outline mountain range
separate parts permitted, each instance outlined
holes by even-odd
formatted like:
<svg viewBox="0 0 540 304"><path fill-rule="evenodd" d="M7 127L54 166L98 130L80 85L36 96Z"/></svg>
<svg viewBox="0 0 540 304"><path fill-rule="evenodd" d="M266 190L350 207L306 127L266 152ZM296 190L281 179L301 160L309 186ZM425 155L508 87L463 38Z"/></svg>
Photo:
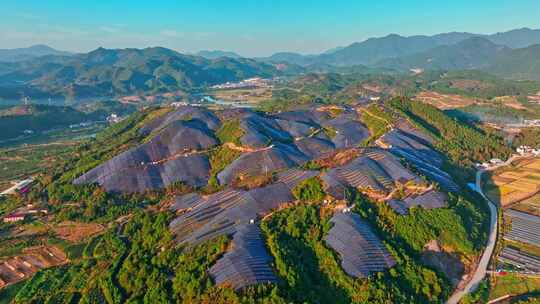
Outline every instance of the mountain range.
<svg viewBox="0 0 540 304"><path fill-rule="evenodd" d="M69 56L73 54L71 53L57 50L45 45L36 45L25 48L7 49L0 49L0 62L16 62L23 61L35 58L49 55L62 56Z"/></svg>
<svg viewBox="0 0 540 304"><path fill-rule="evenodd" d="M236 58L240 58L244 57L234 52L229 51L215 50L204 50L197 52L195 55L203 57L207 59L216 59L222 57Z"/></svg>
<svg viewBox="0 0 540 304"><path fill-rule="evenodd" d="M0 64L0 98L19 99L21 95L65 97L72 98L138 94L184 90L257 76L268 77L279 73L273 65L244 58L235 59L227 57L222 57L210 60L199 56L185 55L166 48L155 47L143 49L109 49L99 48L88 53L69 56L45 56L22 62Z"/></svg>
<svg viewBox="0 0 540 304"><path fill-rule="evenodd" d="M365 41L334 49L318 55L303 55L287 52L277 53L267 58L243 58L234 52L216 51L202 51L194 55L182 54L169 49L158 47L142 49L108 49L100 48L85 54L73 54L55 50L45 46L36 46L26 49L0 50L0 99L20 99L22 95L36 98L47 98L51 97L73 99L89 97L143 94L195 89L229 81L235 81L255 76L266 77L291 74L331 72L338 73L377 73L381 71L408 72L412 69L435 70L463 70L478 69L506 78L540 80L540 31L525 28L491 35L480 35L469 33L449 33L430 36L417 36L405 37L394 34L379 38L372 38Z"/></svg>
<svg viewBox="0 0 540 304"><path fill-rule="evenodd" d="M371 38L361 42L357 42L342 48L338 48L334 51L328 52L328 51L318 55L303 55L295 53L278 53L266 58L259 58L259 60L271 62L279 62L283 61L305 66L317 63L322 63L339 66L362 65L368 65L375 64L383 60L391 58L399 58L427 51L437 47L453 45L473 37L480 37L497 44L505 46L509 48L523 48L536 44L540 44L540 29L535 29L523 28L505 32L488 35L459 32L446 33L430 36L425 36L421 35L406 37L395 34L391 34L387 36L378 38Z"/></svg>

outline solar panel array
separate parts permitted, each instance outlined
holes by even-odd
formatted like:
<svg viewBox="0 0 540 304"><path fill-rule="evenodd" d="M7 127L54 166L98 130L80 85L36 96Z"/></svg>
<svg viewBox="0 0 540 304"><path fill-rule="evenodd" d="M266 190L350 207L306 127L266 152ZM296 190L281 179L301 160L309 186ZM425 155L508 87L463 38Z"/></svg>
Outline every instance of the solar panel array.
<svg viewBox="0 0 540 304"><path fill-rule="evenodd" d="M143 134L147 135L155 131L162 129L172 122L180 120L197 120L206 124L207 128L213 130L217 130L221 124L220 121L215 114L211 111L207 109L199 107L186 106L182 106L177 108L173 111L168 113L153 120L141 128L140 131Z"/></svg>
<svg viewBox="0 0 540 304"><path fill-rule="evenodd" d="M293 141L293 137L286 131L282 129L278 123L273 119L254 113L250 115L247 115L240 120L240 127L244 130L245 134L240 139L243 145L244 146L256 148L263 148L274 142L289 142Z"/></svg>
<svg viewBox="0 0 540 304"><path fill-rule="evenodd" d="M367 223L354 213L336 213L331 220L334 225L330 230L325 238L326 243L340 255L341 265L345 272L351 276L357 278L363 278L368 277L371 273L383 271L394 266L396 262L384 245L373 232Z"/></svg>
<svg viewBox="0 0 540 304"><path fill-rule="evenodd" d="M391 192L396 186L397 182L403 183L413 180L419 180L419 178L402 165L393 155L381 149L374 148L372 149L366 149L355 159L346 165L334 168L325 173L322 178L327 186L327 191L332 195L340 199L344 187L350 187L375 191L387 194Z"/></svg>
<svg viewBox="0 0 540 304"><path fill-rule="evenodd" d="M408 209L419 206L425 209L443 208L447 206L447 196L443 193L433 190L429 191L419 195L412 195L408 197L403 200L390 200L388 203L391 208L398 213L403 215L408 213Z"/></svg>
<svg viewBox="0 0 540 304"><path fill-rule="evenodd" d="M350 113L346 112L338 117L327 122L324 122L323 125L331 127L338 132L332 140L337 149L346 148L356 147L369 137L369 132L365 125L358 121L356 113Z"/></svg>
<svg viewBox="0 0 540 304"><path fill-rule="evenodd" d="M184 106L157 118L141 128L140 133L146 136L152 134L153 138L148 142L125 152L102 164L74 180L74 184L99 183L108 191L129 192L142 192L153 189L159 189L179 181L194 187L201 187L207 184L210 174L210 165L207 154L209 149L219 144L214 133L222 123L213 112L203 108ZM357 116L353 110L348 108L337 118L332 118L327 113L314 109L285 113L270 116L248 110L225 110L218 113L222 119L239 119L244 134L240 140L244 146L258 149L257 151L244 153L218 174L219 184L229 184L241 176L255 176L300 166L310 160L319 158L333 152L336 148L355 146L368 137L369 133L363 124L355 120ZM322 131L323 126L330 126L339 132L332 140Z"/></svg>
<svg viewBox="0 0 540 304"><path fill-rule="evenodd" d="M450 175L441 169L440 168L443 161L442 156L432 148L431 148L429 143L423 138L404 130L394 129L383 136L380 141L384 143L384 146L389 147L389 151L396 155L405 159L414 165L421 173L437 182L442 187L448 191L454 192L458 192L459 188Z"/></svg>
<svg viewBox="0 0 540 304"><path fill-rule="evenodd" d="M203 122L196 120L189 121L174 121L162 129L148 142L118 155L74 180L74 184L97 183L104 187L107 191L130 192L143 192L147 190L163 188L176 181L181 181L191 186L198 187L206 184L209 177L210 167L207 156L203 154L192 154L193 151L209 149L219 143L212 133Z"/></svg>
<svg viewBox="0 0 540 304"><path fill-rule="evenodd" d="M265 244L258 226L254 224L247 224L239 227L234 235L232 242L232 249L226 253L209 269L209 273L218 286L229 286L237 290L252 285L264 283L276 283L277 279L269 265L272 260L265 247Z"/></svg>
<svg viewBox="0 0 540 304"><path fill-rule="evenodd" d="M381 141L405 151L416 155L427 162L436 165L440 166L443 160L441 155L432 148L429 142L418 136L409 132L399 129L395 129L385 134L381 139Z"/></svg>
<svg viewBox="0 0 540 304"><path fill-rule="evenodd" d="M277 174L277 183L281 183L285 184L288 188L292 190L294 188L303 181L316 176L319 175L319 171L309 171L297 169L289 169L291 170L284 171Z"/></svg>
<svg viewBox="0 0 540 304"><path fill-rule="evenodd" d="M516 241L520 241L526 243L538 246L540 246L540 217L528 214L510 209L510 210L505 211L505 215L509 216L511 220L511 228L509 232L505 234L505 238Z"/></svg>
<svg viewBox="0 0 540 304"><path fill-rule="evenodd" d="M275 278L268 263L271 259L265 248L256 220L272 211L277 209L286 204L295 200L291 192L292 188L303 181L318 174L316 171L302 171L296 169L279 173L276 183L263 187L247 191L231 189L227 189L205 197L198 194L188 194L177 197L175 204L170 208L174 211L184 211L168 225L179 243L192 246L222 235L233 235L233 247L209 271L218 285L229 285L237 289L250 285L265 282L274 282Z"/></svg>
<svg viewBox="0 0 540 304"><path fill-rule="evenodd" d="M303 164L309 160L309 157L302 153L296 146L287 144L278 143L270 148L259 151L241 154L241 156L234 161L217 175L220 184L229 184L240 176L256 176L280 170L297 167Z"/></svg>
<svg viewBox="0 0 540 304"><path fill-rule="evenodd" d="M518 268L523 271L531 272L536 273L540 273L540 257L535 256L515 249L509 247L505 247L499 255L498 259L503 262L514 266Z"/></svg>
<svg viewBox="0 0 540 304"><path fill-rule="evenodd" d="M335 146L332 141L329 140L324 134L323 132L318 135L313 137L309 137L303 138L295 142L295 144L301 152L305 155L310 159L317 159L323 157L328 154L335 150Z"/></svg>
<svg viewBox="0 0 540 304"><path fill-rule="evenodd" d="M294 187L304 180L317 175L317 171L304 171L296 169L279 173L276 183L267 186L246 191L229 188L206 197L196 194L189 194L178 197L171 209L175 211L183 210L184 212L171 222L170 227L180 243L197 244L221 235L234 233L238 226L251 222L287 203L295 200L291 192Z"/></svg>

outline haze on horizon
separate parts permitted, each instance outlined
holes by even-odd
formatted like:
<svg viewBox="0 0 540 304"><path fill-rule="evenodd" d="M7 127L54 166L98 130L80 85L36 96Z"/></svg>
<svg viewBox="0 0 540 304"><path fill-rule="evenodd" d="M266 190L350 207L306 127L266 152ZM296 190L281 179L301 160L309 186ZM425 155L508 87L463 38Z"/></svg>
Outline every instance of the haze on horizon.
<svg viewBox="0 0 540 304"><path fill-rule="evenodd" d="M523 27L540 28L540 21L538 17L538 4L536 0L507 1L503 0L481 1L456 0L450 3L418 0L405 1L383 0L373 4L362 1L345 0L332 2L319 0L309 1L305 0L293 1L278 0L244 1L239 0L221 1L200 0L195 2L169 0L143 3L124 0L91 2L56 0L26 0L0 3L0 48L14 48L40 44L45 44L58 49L74 52L86 52L98 47L115 48L161 46L184 52L196 52L200 50L220 50L233 51L245 56L266 56L279 51L290 51L304 53L320 53L332 48L344 46L373 37L379 37L394 33L406 36L415 35L429 35L447 32L495 33Z"/></svg>

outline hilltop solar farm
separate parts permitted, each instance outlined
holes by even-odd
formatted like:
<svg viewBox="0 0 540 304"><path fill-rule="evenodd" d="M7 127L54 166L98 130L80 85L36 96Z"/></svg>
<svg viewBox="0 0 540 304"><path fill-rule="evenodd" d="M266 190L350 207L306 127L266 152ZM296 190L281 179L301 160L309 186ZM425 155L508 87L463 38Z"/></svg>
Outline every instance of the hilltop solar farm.
<svg viewBox="0 0 540 304"><path fill-rule="evenodd" d="M44 245L58 250L59 262L31 268L21 280L38 271L22 290L24 300L43 299L39 290L65 282L75 291L82 280L90 280L82 296L117 297L113 302L141 298L142 289L148 297L151 290L167 290L162 296L181 302L200 303L201 299L219 299L224 303L239 303L238 297L249 299L278 298L277 303L347 303L358 301L407 302L411 297L426 302L439 302L467 283L477 263L485 237L486 210L473 199L475 195L454 179L447 169L454 165L439 145L441 139L390 105L382 102L369 105L301 105L286 111L264 112L246 108L209 108L177 104L141 110L82 145L65 165L52 173L50 179L36 178L34 188L46 190L50 212L37 224L29 217L6 224L8 233L25 236L29 229L39 230L54 236L53 242ZM8 289L18 286L17 280L5 279L0 268L0 277ZM24 252L15 252L13 262L25 258ZM69 233L72 226L79 233Z"/></svg>
<svg viewBox="0 0 540 304"><path fill-rule="evenodd" d="M148 139L145 143L124 152L75 179L74 184L97 183L109 191L136 193L165 188L179 181L194 191L176 197L170 208L177 216L169 225L179 245L192 247L221 236L232 237L230 249L207 271L216 284L239 289L256 284L277 282L278 278L273 269L273 259L267 248L258 223L276 211L285 209L300 202L294 191L306 181L318 180L327 194L317 203L324 203L333 215L330 221L332 227L325 238L326 245L337 253L345 273L355 278L366 278L375 273L392 268L397 262L368 222L348 208L334 208L333 202L345 202L351 188L374 200L384 202L399 215L406 215L411 208L435 209L447 207L447 193L457 191L458 187L446 173L440 169L444 157L433 149L431 139L403 120L388 133L378 139L376 147L359 148L370 135L369 129L359 118L356 110L349 107L339 107L338 111L313 107L301 110L270 115L244 109L213 111L202 108L182 106L160 117L140 130ZM225 148L234 156L218 173L214 169L213 158ZM264 185L235 188L241 181L254 180L261 176L266 176ZM212 194L194 190L203 188L211 180L217 181L220 187ZM338 160L340 154L348 154L350 159L345 162ZM319 163L325 163L316 170L303 168ZM231 135L223 134L225 127Z"/></svg>

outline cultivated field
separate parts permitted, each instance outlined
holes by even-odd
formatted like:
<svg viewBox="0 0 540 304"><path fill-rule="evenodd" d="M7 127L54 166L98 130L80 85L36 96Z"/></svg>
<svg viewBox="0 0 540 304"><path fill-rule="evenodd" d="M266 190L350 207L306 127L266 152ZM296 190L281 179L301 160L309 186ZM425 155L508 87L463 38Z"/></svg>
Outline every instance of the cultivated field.
<svg viewBox="0 0 540 304"><path fill-rule="evenodd" d="M67 261L66 255L58 248L50 246L39 246L25 249L22 255L12 257L6 260L0 261L0 289L6 286L23 280L31 276L36 272L41 269L47 268L63 264Z"/></svg>
<svg viewBox="0 0 540 304"><path fill-rule="evenodd" d="M424 91L417 94L416 99L425 103L430 104L442 110L460 108L468 106L474 104L476 101L473 99L458 95L450 94L443 94L431 91Z"/></svg>
<svg viewBox="0 0 540 304"><path fill-rule="evenodd" d="M507 295L518 295L536 292L540 291L540 278L532 278L521 276L518 274L507 274L509 275L493 277L491 280L492 285L489 298L494 299Z"/></svg>
<svg viewBox="0 0 540 304"><path fill-rule="evenodd" d="M529 102L540 103L540 91L538 92L534 95L532 95L528 96L528 98Z"/></svg>
<svg viewBox="0 0 540 304"><path fill-rule="evenodd" d="M496 97L492 100L505 106L519 110L527 110L527 107L526 107L517 100L519 99L515 96L499 96L501 97Z"/></svg>
<svg viewBox="0 0 540 304"><path fill-rule="evenodd" d="M271 99L272 95L272 90L269 88L255 88L251 89L239 89L217 90L213 91L212 94L216 99L220 99L225 101L234 102L240 102L259 103L259 102Z"/></svg>
<svg viewBox="0 0 540 304"><path fill-rule="evenodd" d="M79 142L59 142L47 144L31 145L6 149L0 149L0 190L5 190L11 186L11 181L24 179L31 175L54 167L59 161L63 159L71 152L70 148Z"/></svg>
<svg viewBox="0 0 540 304"><path fill-rule="evenodd" d="M512 206L512 209L516 210L530 214L535 215L540 217L540 194L537 194L518 203Z"/></svg>
<svg viewBox="0 0 540 304"><path fill-rule="evenodd" d="M540 191L540 159L531 159L517 162L511 168L495 172L486 182L485 190L487 189L486 194L492 201L500 204L501 206L506 207L515 203L531 198Z"/></svg>

